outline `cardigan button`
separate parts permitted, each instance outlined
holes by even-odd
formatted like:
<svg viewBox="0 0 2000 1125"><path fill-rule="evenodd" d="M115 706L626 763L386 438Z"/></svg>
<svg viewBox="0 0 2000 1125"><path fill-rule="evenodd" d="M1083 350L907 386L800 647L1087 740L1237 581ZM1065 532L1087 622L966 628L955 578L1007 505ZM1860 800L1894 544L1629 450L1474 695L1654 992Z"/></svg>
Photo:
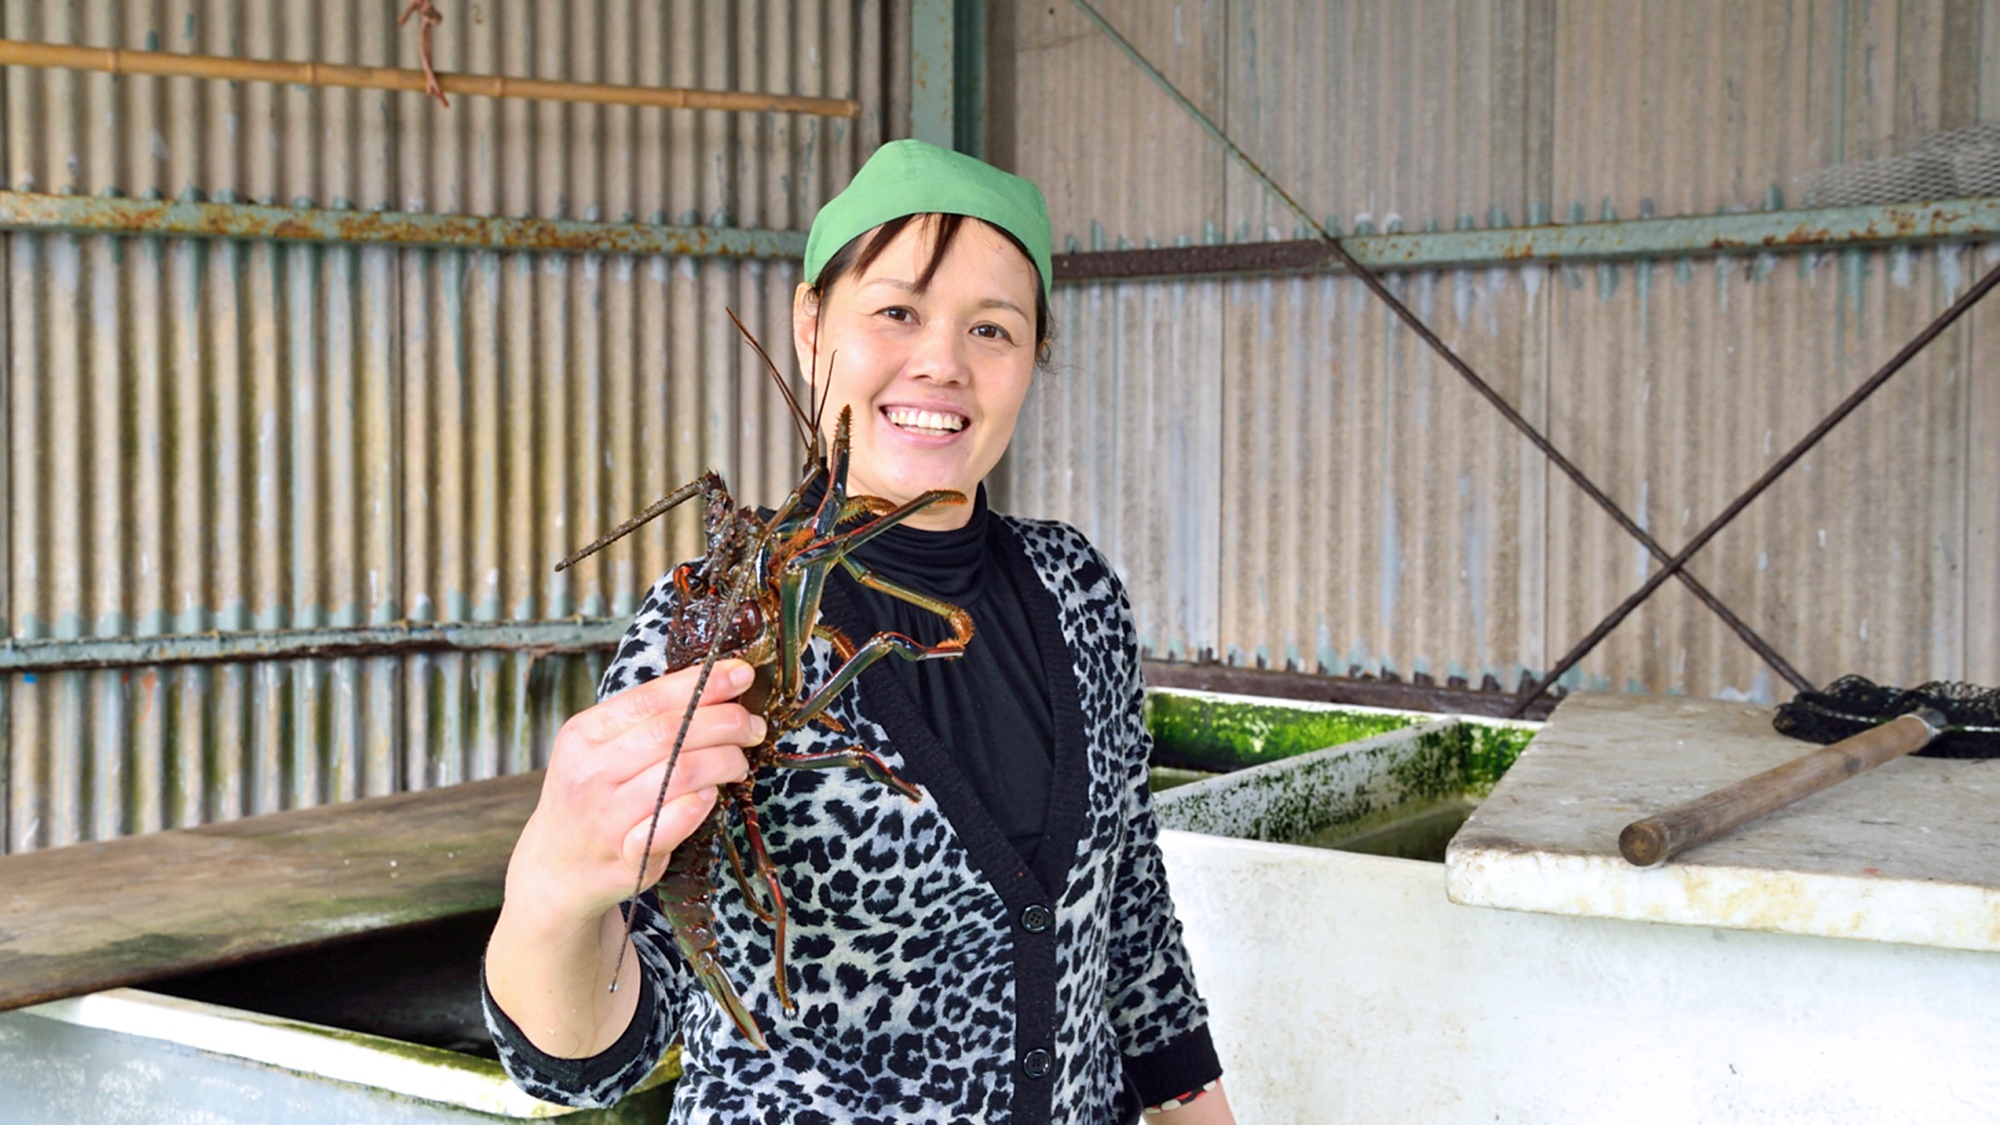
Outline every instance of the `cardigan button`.
<svg viewBox="0 0 2000 1125"><path fill-rule="evenodd" d="M1053 1062L1051 1053L1042 1049L1036 1049L1027 1053L1022 1060L1022 1070L1029 1079L1039 1079L1044 1077L1050 1072Z"/></svg>
<svg viewBox="0 0 2000 1125"><path fill-rule="evenodd" d="M1031 904L1023 909L1020 916L1020 923L1024 929L1030 933L1039 934L1049 930L1053 920L1052 912L1043 904Z"/></svg>

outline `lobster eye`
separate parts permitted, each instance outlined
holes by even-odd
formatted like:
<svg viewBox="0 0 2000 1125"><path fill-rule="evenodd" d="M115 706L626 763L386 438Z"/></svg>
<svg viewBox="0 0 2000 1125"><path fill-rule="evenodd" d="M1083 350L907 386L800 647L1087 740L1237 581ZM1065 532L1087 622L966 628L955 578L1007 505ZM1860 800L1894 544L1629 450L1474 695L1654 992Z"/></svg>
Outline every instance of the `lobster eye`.
<svg viewBox="0 0 2000 1125"><path fill-rule="evenodd" d="M739 648L749 644L763 628L764 618L759 605L753 599L739 606L732 631L731 648Z"/></svg>

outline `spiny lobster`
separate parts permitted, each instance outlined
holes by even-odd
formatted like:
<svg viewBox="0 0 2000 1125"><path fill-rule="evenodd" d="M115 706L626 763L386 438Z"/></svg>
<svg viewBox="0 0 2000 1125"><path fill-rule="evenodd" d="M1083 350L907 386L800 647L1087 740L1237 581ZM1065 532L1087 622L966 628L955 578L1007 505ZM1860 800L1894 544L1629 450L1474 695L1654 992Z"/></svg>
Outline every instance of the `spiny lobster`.
<svg viewBox="0 0 2000 1125"><path fill-rule="evenodd" d="M761 1050L769 1049L755 1017L732 986L717 955L713 908L718 851L725 855L752 911L774 930L776 994L787 1013L796 1013L786 979L787 910L777 872L767 852L752 792L755 773L770 768L856 768L914 801L922 794L862 747L807 753L784 752L778 743L812 722L842 732L825 708L867 667L891 653L908 661L959 656L974 633L966 610L882 579L849 556L866 541L938 504L965 504L962 492L930 489L902 505L846 491L851 413L845 406L837 419L829 458L819 436L824 399L804 409L763 348L731 311L731 318L777 384L809 454L800 481L783 503L767 515L736 504L721 476L708 470L556 566L563 570L686 500L702 498L706 552L672 571L676 597L667 617L665 668L669 672L700 663L696 701L717 659L734 656L754 665L758 677L737 701L765 718L768 733L762 743L745 751L752 777L729 785L701 826L677 847L656 890L663 913L690 968L747 1039ZM950 623L951 636L932 646L894 632L875 633L859 646L819 617L822 593L835 564L871 588L938 614ZM807 696L801 659L815 635L829 641L840 663L831 676ZM670 753L646 846L647 854L693 711L691 702ZM741 822L755 872L769 899L756 893L724 819L732 807ZM818 505L808 505L807 495L821 479L826 485ZM643 892L643 866L632 898ZM628 911L628 936L637 911Z"/></svg>

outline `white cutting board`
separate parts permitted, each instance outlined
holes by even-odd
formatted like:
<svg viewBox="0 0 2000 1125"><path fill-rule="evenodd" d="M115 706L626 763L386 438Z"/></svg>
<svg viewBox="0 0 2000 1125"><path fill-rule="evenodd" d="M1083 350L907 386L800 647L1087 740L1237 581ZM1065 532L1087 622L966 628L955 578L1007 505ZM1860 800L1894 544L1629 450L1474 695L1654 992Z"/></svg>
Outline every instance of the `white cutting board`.
<svg viewBox="0 0 2000 1125"><path fill-rule="evenodd" d="M1618 855L1617 838L1624 825L1815 749L1772 731L1769 707L1678 697L1582 694L1569 697L1452 842L1446 859L1448 896L1456 903L1526 911L2000 951L2000 760L1900 759L1821 792L1652 869L1635 868Z"/></svg>

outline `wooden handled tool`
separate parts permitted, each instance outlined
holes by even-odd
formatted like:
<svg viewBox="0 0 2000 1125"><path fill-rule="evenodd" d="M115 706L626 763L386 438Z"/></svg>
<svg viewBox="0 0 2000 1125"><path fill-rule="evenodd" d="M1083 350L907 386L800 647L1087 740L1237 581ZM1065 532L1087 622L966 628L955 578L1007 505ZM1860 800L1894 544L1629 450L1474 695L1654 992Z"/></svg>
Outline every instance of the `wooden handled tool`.
<svg viewBox="0 0 2000 1125"><path fill-rule="evenodd" d="M1733 784L1626 826L1619 836L1619 851L1630 862L1643 868L1659 865L1680 851L1705 842L1835 784L1920 749L1949 729L1944 715L1934 709L1922 708Z"/></svg>

